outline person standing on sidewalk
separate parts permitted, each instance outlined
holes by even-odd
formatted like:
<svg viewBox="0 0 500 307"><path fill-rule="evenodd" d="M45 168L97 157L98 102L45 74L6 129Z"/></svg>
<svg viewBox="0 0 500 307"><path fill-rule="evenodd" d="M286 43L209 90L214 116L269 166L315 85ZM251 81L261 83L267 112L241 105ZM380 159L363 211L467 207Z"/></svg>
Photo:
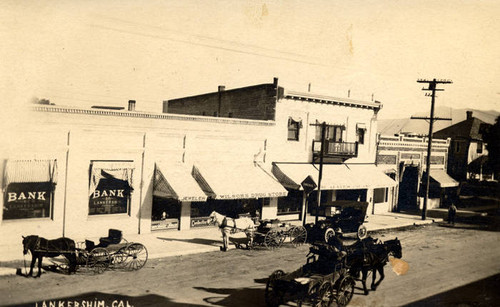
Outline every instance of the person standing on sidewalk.
<svg viewBox="0 0 500 307"><path fill-rule="evenodd" d="M449 207L448 214L448 224L450 224L454 225L455 223L455 218L457 210L456 206L455 205L453 201Z"/></svg>

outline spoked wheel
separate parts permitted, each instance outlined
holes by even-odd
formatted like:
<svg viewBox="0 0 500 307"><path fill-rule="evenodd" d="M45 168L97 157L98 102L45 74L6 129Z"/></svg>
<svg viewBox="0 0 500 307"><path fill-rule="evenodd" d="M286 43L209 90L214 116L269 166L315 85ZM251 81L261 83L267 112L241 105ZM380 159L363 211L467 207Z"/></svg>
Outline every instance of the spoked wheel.
<svg viewBox="0 0 500 307"><path fill-rule="evenodd" d="M362 225L360 225L357 231L357 235L360 240L365 239L367 237L368 233L366 226Z"/></svg>
<svg viewBox="0 0 500 307"><path fill-rule="evenodd" d="M272 249L280 247L284 240L284 238L277 229L272 229L267 232L267 233L264 238L264 244L267 248Z"/></svg>
<svg viewBox="0 0 500 307"><path fill-rule="evenodd" d="M333 284L329 281L324 281L317 290L316 295L313 306L316 307L327 307L331 306L334 300L333 289L334 289Z"/></svg>
<svg viewBox="0 0 500 307"><path fill-rule="evenodd" d="M108 250L104 248L98 247L100 248L95 248L88 253L86 264L87 270L91 271L95 274L101 274L109 267L110 263L110 256Z"/></svg>
<svg viewBox="0 0 500 307"><path fill-rule="evenodd" d="M114 266L118 267L122 267L125 263L128 256L127 247L127 246L121 248L120 249L111 255L111 264Z"/></svg>
<svg viewBox="0 0 500 307"><path fill-rule="evenodd" d="M299 227L293 227L290 231L290 237L292 245L296 247L301 245L305 243L307 238L307 232L306 228L302 226L297 226Z"/></svg>
<svg viewBox="0 0 500 307"><path fill-rule="evenodd" d="M129 245L125 248L127 258L124 260L123 265L124 269L129 271L141 269L147 261L148 257L148 253L146 248L143 244L139 243L133 243Z"/></svg>
<svg viewBox="0 0 500 307"><path fill-rule="evenodd" d="M355 282L353 278L349 276L348 276L344 278L343 278L338 285L336 296L335 298L339 307L347 306L351 300L354 293L354 290Z"/></svg>
<svg viewBox="0 0 500 307"><path fill-rule="evenodd" d="M279 306L282 302L283 298L281 293L276 289L276 281L285 274L284 271L280 270L276 270L270 275L266 284L265 295L265 301L267 306L272 306L270 307Z"/></svg>
<svg viewBox="0 0 500 307"><path fill-rule="evenodd" d="M327 228L324 234L324 239L327 244L331 238L335 236L335 232L333 228Z"/></svg>

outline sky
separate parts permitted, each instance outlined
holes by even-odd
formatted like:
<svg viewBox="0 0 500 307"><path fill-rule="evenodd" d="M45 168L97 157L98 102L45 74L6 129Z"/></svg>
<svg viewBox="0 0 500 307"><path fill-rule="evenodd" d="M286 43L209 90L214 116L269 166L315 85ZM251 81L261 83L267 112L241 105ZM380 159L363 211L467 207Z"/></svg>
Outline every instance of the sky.
<svg viewBox="0 0 500 307"><path fill-rule="evenodd" d="M439 86L446 90L438 93L436 106L500 111L500 1L385 1L317 1L227 1L223 0L145 1L6 1L0 2L0 98L5 109L14 110L36 97L48 99L57 105L84 107L101 105L126 107L129 99L137 100L136 111L161 112L164 100L216 91L220 84L229 89L272 82L274 77L279 77L279 84L289 90L307 91L310 83L311 93L370 101L374 99L384 104L378 118L401 118L430 109L430 99L417 79L448 79L454 83Z"/></svg>

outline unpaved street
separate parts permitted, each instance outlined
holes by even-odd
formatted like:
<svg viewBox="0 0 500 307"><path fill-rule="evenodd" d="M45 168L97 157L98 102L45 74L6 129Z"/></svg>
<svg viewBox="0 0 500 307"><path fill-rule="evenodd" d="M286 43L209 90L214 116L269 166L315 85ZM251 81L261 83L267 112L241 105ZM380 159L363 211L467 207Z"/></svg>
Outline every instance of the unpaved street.
<svg viewBox="0 0 500 307"><path fill-rule="evenodd" d="M220 252L151 260L138 272L108 271L101 275L88 275L81 273L69 276L52 272L45 274L39 279L12 276L0 278L0 305L16 305L29 303L40 306L56 303L66 306L97 306L101 303L107 306L211 306L264 306L265 279L274 270L280 268L286 272L294 270L305 262L308 246L298 248L286 247L273 251L263 250L234 250L224 253ZM402 231L389 231L373 235L383 240L392 239L397 236L403 244L403 259L409 263L410 269L406 275L398 276L393 272L389 263L385 268L386 278L376 292L372 292L367 296L363 295L359 283L350 306L399 306L412 303L417 306L439 305L454 306L461 303L465 306L496 306L500 299L498 292L500 268L500 233L462 228L450 228L433 225Z"/></svg>

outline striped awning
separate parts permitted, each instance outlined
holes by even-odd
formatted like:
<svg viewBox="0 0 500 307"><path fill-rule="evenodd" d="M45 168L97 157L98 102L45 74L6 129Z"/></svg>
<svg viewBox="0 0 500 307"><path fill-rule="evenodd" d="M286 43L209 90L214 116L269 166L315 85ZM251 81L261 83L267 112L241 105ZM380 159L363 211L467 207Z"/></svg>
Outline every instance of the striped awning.
<svg viewBox="0 0 500 307"><path fill-rule="evenodd" d="M208 195L216 199L244 199L257 198L280 197L285 196L289 193L278 181L269 174L257 163L253 163L235 162L231 163L227 162L214 162L208 163L197 163L193 168L193 175L203 191Z"/></svg>
<svg viewBox="0 0 500 307"><path fill-rule="evenodd" d="M6 162L4 174L4 187L8 186L11 183L27 183L46 182L57 183L57 160L7 160Z"/></svg>
<svg viewBox="0 0 500 307"><path fill-rule="evenodd" d="M379 170L373 165L358 165L336 164L325 164L323 167L321 185L321 190L363 189L385 187L392 187L396 185L396 182ZM311 176L317 183L319 175L319 166L308 163L299 164L278 163L274 165L273 173L283 186L288 188L302 190L301 183L307 176Z"/></svg>
<svg viewBox="0 0 500 307"><path fill-rule="evenodd" d="M192 166L187 166L181 163L166 163L156 162L153 186L153 195L166 198L171 198L180 201L202 202L206 201L207 197L191 174L192 172Z"/></svg>

